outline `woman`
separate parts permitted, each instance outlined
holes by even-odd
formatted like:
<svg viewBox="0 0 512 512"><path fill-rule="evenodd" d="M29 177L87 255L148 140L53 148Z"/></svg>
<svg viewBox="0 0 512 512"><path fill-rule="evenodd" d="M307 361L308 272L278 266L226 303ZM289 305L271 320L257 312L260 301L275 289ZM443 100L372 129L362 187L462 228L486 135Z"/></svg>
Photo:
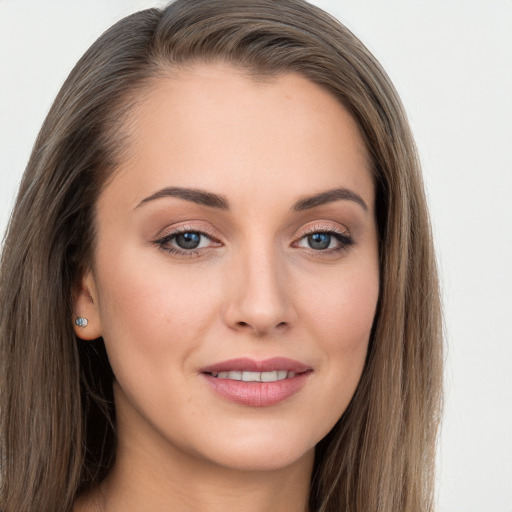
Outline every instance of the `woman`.
<svg viewBox="0 0 512 512"><path fill-rule="evenodd" d="M419 166L404 112L388 77L358 39L324 12L302 1L178 0L162 10L152 9L124 18L93 44L69 76L46 119L25 172L3 251L0 281L2 363L2 510L248 510L395 511L432 510L433 451L439 415L441 368L440 314L435 264Z"/></svg>

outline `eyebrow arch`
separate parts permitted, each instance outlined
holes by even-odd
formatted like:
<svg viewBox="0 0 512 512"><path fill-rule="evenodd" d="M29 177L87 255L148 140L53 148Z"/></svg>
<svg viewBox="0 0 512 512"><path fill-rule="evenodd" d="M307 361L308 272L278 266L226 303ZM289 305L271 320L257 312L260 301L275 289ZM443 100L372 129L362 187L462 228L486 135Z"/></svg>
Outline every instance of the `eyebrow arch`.
<svg viewBox="0 0 512 512"><path fill-rule="evenodd" d="M310 209L332 202L340 200L347 200L352 201L358 204L367 212L369 207L367 205L360 195L347 188L336 188L334 189L328 190L312 196L305 197L296 202L292 208L293 211L302 211Z"/></svg>
<svg viewBox="0 0 512 512"><path fill-rule="evenodd" d="M206 192L198 189L175 187L168 187L158 191L142 200L137 206L136 209L148 202L165 197L174 197L202 205L225 210L229 209L228 201L222 196L210 192Z"/></svg>

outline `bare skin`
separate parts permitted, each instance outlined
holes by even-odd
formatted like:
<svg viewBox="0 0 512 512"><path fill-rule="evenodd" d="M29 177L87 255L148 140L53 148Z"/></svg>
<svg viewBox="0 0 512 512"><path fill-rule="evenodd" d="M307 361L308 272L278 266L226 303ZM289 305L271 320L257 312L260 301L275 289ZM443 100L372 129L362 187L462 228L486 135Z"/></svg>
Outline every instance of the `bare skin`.
<svg viewBox="0 0 512 512"><path fill-rule="evenodd" d="M188 511L305 512L315 446L332 428L350 402L362 372L379 292L378 248L374 206L374 187L367 153L356 123L335 98L298 74L286 74L264 83L255 83L227 64L193 66L173 78L163 79L147 91L132 114L125 162L101 195L97 206L97 247L92 264L75 294L75 314L89 318L88 327L76 329L84 342L102 335L115 376L114 388L119 440L116 463L103 485L77 502L75 511ZM300 384L281 397L282 384L246 384L271 390L249 398L230 395L235 376L224 377L204 368L243 357L259 364L277 357L303 365ZM228 395L218 391L221 377L227 383ZM284 379L294 383L299 376L292 371Z"/></svg>

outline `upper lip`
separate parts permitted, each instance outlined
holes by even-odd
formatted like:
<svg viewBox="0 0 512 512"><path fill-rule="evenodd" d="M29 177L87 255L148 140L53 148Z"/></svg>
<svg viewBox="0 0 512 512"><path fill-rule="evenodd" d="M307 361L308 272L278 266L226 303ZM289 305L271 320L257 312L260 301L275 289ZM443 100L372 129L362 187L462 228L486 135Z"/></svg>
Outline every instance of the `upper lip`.
<svg viewBox="0 0 512 512"><path fill-rule="evenodd" d="M265 372L280 370L285 370L290 372L301 373L312 370L311 367L298 361L282 357L275 357L265 360L259 361L248 358L237 358L223 361L201 368L201 373L215 373L229 371L242 371Z"/></svg>

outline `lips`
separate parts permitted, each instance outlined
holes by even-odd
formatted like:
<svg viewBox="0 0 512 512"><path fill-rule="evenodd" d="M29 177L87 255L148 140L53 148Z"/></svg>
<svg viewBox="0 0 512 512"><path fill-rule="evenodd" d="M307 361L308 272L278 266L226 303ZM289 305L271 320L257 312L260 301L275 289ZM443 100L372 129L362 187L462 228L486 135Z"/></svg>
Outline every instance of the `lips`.
<svg viewBox="0 0 512 512"><path fill-rule="evenodd" d="M287 358L274 358L261 361L257 361L247 358L240 358L225 361L211 365L200 370L212 390L223 398L238 404L254 407L262 407L274 405L287 399L302 389L313 370L310 366Z"/></svg>
<svg viewBox="0 0 512 512"><path fill-rule="evenodd" d="M311 367L300 362L286 358L278 357L273 358L261 361L256 361L249 358L238 358L224 361L205 367L200 370L203 373L218 373L228 371L267 372L272 371L286 370L288 372L302 373L312 369Z"/></svg>
<svg viewBox="0 0 512 512"><path fill-rule="evenodd" d="M273 382L295 377L296 372L284 370L279 370L263 372L245 371L236 371L213 372L211 374L212 376L217 378L234 380L248 382Z"/></svg>

